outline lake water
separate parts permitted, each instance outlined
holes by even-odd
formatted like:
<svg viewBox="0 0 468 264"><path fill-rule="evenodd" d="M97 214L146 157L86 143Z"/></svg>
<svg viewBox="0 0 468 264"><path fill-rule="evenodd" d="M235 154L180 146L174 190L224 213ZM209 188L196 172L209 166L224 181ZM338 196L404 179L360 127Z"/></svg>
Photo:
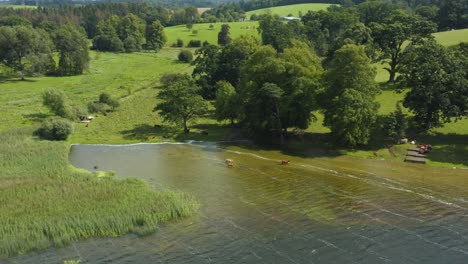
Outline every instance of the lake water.
<svg viewBox="0 0 468 264"><path fill-rule="evenodd" d="M432 168L427 166L345 157L309 159L266 150L249 150L238 147L220 147L215 144L142 144L122 146L74 145L69 158L74 166L93 171L95 165L101 170L113 170L119 178L132 176L144 179L157 190L166 189L180 190L193 194L202 204L198 214L179 222L163 226L154 234L143 237L128 235L118 238L100 238L76 242L68 247L27 254L6 259L5 263L61 263L65 260L80 259L82 263L330 263L468 263L468 171ZM227 168L224 162L227 157L235 161L234 168ZM288 166L279 165L282 159L292 160Z"/></svg>

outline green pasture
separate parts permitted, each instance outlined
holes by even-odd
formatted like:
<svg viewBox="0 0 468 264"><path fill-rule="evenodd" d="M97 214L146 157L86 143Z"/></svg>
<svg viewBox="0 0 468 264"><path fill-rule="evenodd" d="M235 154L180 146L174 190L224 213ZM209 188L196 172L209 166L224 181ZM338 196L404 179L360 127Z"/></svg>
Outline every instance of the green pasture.
<svg viewBox="0 0 468 264"><path fill-rule="evenodd" d="M458 44L462 42L468 42L468 29L461 29L457 30L454 30L442 32L438 32L433 34L438 43L447 47L452 46Z"/></svg>
<svg viewBox="0 0 468 264"><path fill-rule="evenodd" d="M179 50L167 48L158 53L140 53L124 54L92 52L89 72L81 76L63 77L47 77L29 78L25 81L20 81L16 79L10 79L0 83L0 125L0 131L37 123L49 115L48 110L42 106L41 93L45 90L51 88L63 90L67 95L72 106L76 107L85 106L90 102L97 99L100 92L107 92L118 98L122 98L132 94L143 88L154 86L163 72L188 72L192 68L187 64L180 63L176 60Z"/></svg>
<svg viewBox="0 0 468 264"><path fill-rule="evenodd" d="M5 8L22 9L36 9L37 7L38 6L24 5L14 5L0 4L0 8Z"/></svg>
<svg viewBox="0 0 468 264"><path fill-rule="evenodd" d="M254 10L246 12L246 18L249 19L253 14L260 15L269 13L278 15L282 17L286 16L291 15L298 17L301 12L304 16L308 11L316 11L325 10L333 4L317 3L309 3L305 4L299 4L273 7Z"/></svg>
<svg viewBox="0 0 468 264"><path fill-rule="evenodd" d="M178 39L182 39L185 47L188 44L190 40L199 40L202 42L207 41L211 44L217 44L217 36L221 29L221 25L226 23L203 23L201 24L194 24L192 29L187 29L186 25L181 25L170 27L165 28L165 32L168 39L166 46L170 46L176 43ZM258 22L254 21L247 22L235 22L227 23L230 27L230 35L232 39L239 37L243 35L252 35L260 38L259 34L257 30ZM197 30L197 34L193 34L193 30ZM209 29L211 24L213 25L213 29Z"/></svg>

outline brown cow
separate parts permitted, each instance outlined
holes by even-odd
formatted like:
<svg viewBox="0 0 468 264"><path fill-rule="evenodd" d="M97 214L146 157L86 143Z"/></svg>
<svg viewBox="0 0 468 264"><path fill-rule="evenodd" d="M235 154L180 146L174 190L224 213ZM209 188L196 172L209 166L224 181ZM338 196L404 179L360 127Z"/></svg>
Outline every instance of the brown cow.
<svg viewBox="0 0 468 264"><path fill-rule="evenodd" d="M281 160L281 165L288 165L290 161L288 160Z"/></svg>
<svg viewBox="0 0 468 264"><path fill-rule="evenodd" d="M234 165L234 161L231 159L227 159L226 158L225 163L227 166L228 167L233 167Z"/></svg>

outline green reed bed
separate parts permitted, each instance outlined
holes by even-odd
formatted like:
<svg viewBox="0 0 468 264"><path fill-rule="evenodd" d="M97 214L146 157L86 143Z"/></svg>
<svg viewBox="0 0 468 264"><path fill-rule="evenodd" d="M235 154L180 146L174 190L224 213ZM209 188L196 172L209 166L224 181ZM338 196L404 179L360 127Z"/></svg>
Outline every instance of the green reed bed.
<svg viewBox="0 0 468 264"><path fill-rule="evenodd" d="M188 216L198 209L198 203L190 196L184 193L168 191L156 192L142 180L132 179L119 180L108 177L98 178L88 171L74 169L68 162L68 147L65 143L34 140L31 136L32 129L23 129L0 134L0 171L0 241L0 256L4 257L33 250L66 245L78 239L101 236L117 236L131 232L143 235L154 232L159 224Z"/></svg>

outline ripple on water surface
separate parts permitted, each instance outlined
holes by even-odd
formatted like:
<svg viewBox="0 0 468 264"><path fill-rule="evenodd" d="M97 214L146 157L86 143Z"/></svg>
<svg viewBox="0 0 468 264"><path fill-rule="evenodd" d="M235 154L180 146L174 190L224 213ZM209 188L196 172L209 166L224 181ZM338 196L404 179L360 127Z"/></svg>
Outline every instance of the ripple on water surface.
<svg viewBox="0 0 468 264"><path fill-rule="evenodd" d="M119 238L91 239L74 243L73 246L6 259L6 263L59 263L69 259L79 259L84 263L329 263L468 263L468 173L410 165L403 167L398 163L392 163L346 158L303 159L298 157L287 157L274 152L247 151L239 148L224 149L212 144L141 144L128 146L74 145L70 157L72 165L90 170L96 165L102 170L114 170L118 177L134 176L143 178L157 189L178 189L195 195L202 204L200 213L188 219L161 227L155 234L143 237L129 235ZM224 163L225 158L235 159L236 166L228 170ZM290 166L279 166L280 159L291 159Z"/></svg>

